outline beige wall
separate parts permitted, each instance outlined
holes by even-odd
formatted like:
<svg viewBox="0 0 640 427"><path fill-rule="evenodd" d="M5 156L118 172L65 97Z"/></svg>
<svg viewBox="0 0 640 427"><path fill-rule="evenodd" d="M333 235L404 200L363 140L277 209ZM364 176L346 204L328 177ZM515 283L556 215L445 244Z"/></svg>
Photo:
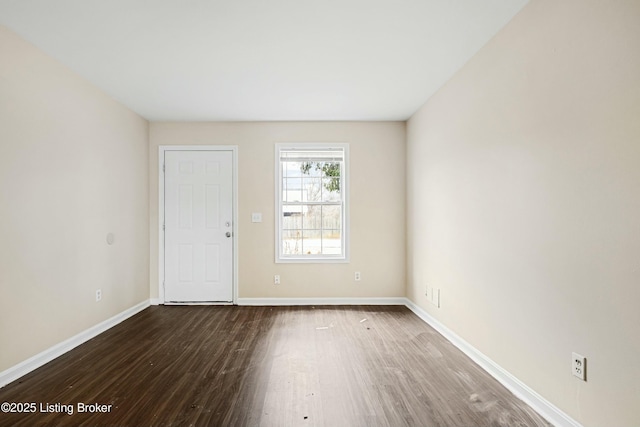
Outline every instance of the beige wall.
<svg viewBox="0 0 640 427"><path fill-rule="evenodd" d="M158 296L158 146L163 145L237 145L239 153L238 179L239 195L239 297L244 298L362 297L404 297L405 287L405 147L405 124L400 122L355 123L295 123L274 122L270 123L151 123L150 128L150 213L151 298ZM351 262L347 264L275 264L274 259L275 220L274 215L274 145L278 142L345 142L350 144L350 156ZM251 212L262 212L263 223L251 223ZM281 275L281 286L273 285L273 274ZM354 271L362 272L362 281L354 282Z"/></svg>
<svg viewBox="0 0 640 427"><path fill-rule="evenodd" d="M640 3L635 0L608 2L596 0L534 0L409 120L407 128L408 297L500 365L585 426L640 426L640 308L640 46ZM588 382L578 381L570 372L572 350L588 357ZM441 288L441 309L429 304L423 295L426 284Z"/></svg>
<svg viewBox="0 0 640 427"><path fill-rule="evenodd" d="M60 64L3 27L0 27L0 349L0 372L121 312L148 298L148 125L145 120L118 104ZM115 233L115 244L108 247L105 236L110 232ZM96 288L102 288L103 298L99 304L94 301Z"/></svg>

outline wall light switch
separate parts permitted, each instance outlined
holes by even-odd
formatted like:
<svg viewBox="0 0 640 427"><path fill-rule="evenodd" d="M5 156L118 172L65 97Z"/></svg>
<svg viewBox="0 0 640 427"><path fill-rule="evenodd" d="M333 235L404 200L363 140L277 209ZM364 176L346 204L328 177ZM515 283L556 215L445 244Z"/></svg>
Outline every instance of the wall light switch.
<svg viewBox="0 0 640 427"><path fill-rule="evenodd" d="M262 221L262 214L260 213L252 213L252 222L255 223L261 223Z"/></svg>
<svg viewBox="0 0 640 427"><path fill-rule="evenodd" d="M440 308L440 289L438 288L428 287L427 290L426 295L429 302L430 302L437 307Z"/></svg>

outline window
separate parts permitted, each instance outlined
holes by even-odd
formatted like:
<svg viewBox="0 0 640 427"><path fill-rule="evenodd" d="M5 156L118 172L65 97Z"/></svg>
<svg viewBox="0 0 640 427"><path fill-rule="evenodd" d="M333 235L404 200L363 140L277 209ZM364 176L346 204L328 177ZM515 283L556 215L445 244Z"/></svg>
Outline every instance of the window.
<svg viewBox="0 0 640 427"><path fill-rule="evenodd" d="M348 156L348 144L276 144L276 192L277 196L276 211L276 262L348 262L348 206L347 202L348 186L347 174Z"/></svg>

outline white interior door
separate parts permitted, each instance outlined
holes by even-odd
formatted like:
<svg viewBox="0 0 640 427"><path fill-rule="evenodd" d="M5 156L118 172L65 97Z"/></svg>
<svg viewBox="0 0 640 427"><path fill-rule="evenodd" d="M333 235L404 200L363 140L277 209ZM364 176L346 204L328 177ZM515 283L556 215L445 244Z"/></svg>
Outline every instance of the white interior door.
<svg viewBox="0 0 640 427"><path fill-rule="evenodd" d="M165 302L232 302L233 298L233 169L233 151L165 151Z"/></svg>

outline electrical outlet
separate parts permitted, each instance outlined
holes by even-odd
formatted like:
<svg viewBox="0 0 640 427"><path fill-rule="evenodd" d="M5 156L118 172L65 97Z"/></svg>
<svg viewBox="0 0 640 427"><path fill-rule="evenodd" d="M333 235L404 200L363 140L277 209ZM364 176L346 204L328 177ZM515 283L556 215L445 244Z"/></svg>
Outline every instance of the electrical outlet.
<svg viewBox="0 0 640 427"><path fill-rule="evenodd" d="M586 381L586 358L583 356L574 352L572 355L572 374L577 377L583 381Z"/></svg>
<svg viewBox="0 0 640 427"><path fill-rule="evenodd" d="M278 275L274 275L274 285L279 285L280 283L280 276Z"/></svg>
<svg viewBox="0 0 640 427"><path fill-rule="evenodd" d="M95 293L95 298L96 302L102 301L101 300L102 296L102 292L101 289L97 289Z"/></svg>
<svg viewBox="0 0 640 427"><path fill-rule="evenodd" d="M355 276L354 277L355 281L361 281L361 273L359 272L355 272Z"/></svg>

